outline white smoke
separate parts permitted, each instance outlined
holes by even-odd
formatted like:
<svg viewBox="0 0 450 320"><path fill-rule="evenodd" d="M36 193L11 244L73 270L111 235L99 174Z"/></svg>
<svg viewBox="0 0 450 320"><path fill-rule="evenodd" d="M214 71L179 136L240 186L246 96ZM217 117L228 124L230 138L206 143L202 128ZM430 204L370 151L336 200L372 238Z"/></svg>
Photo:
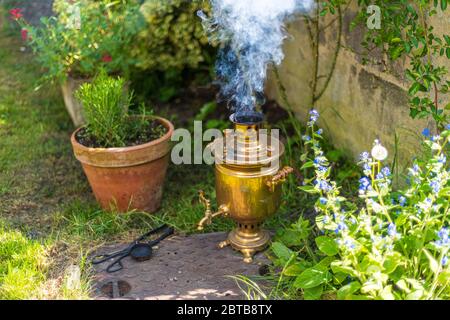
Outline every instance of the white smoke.
<svg viewBox="0 0 450 320"><path fill-rule="evenodd" d="M211 0L212 8L212 16L208 18L202 12L198 13L210 35L211 40L220 42L221 46L216 67L217 74L221 83L221 94L229 100L236 113L241 114L253 111L255 106L258 102L256 98L262 95L267 72L267 68L270 63L280 64L284 57L282 46L283 42L287 35L285 31L284 24L287 18L295 13L310 10L314 5L314 0Z"/></svg>

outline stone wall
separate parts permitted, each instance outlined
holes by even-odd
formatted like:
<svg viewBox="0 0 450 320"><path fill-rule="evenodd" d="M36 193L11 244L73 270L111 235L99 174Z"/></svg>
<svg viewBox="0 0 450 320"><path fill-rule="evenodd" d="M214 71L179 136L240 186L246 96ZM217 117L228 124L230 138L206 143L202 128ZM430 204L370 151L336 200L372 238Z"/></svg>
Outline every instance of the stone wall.
<svg viewBox="0 0 450 320"><path fill-rule="evenodd" d="M358 53L362 50L360 44L364 30L358 29L350 31L350 23L356 15L357 6L354 5L344 12L343 25L342 46L336 63L336 67L328 88L315 106L322 115L319 123L335 146L345 150L356 157L360 152L371 148L374 140L378 137L389 150L392 160L396 149L401 163L405 165L418 148L421 130L426 126L433 127L433 120L414 120L409 117L408 97L407 92L408 85L403 76L403 69L407 61L383 64L381 54L374 53L373 58L379 62L364 66ZM287 57L279 68L281 81L286 88L289 100L298 118L304 120L311 105L311 81L313 72L312 51L304 22L299 18L289 24L288 30L292 37L285 42L284 50ZM337 37L337 22L331 22L331 15L323 24L332 23L320 38L320 60L319 75L326 74L332 63ZM267 95L283 105L275 78L272 74L267 82ZM436 27L437 33L450 29L450 15L444 16L440 14L431 21ZM323 77L318 84L323 85ZM444 61L450 67L448 59Z"/></svg>

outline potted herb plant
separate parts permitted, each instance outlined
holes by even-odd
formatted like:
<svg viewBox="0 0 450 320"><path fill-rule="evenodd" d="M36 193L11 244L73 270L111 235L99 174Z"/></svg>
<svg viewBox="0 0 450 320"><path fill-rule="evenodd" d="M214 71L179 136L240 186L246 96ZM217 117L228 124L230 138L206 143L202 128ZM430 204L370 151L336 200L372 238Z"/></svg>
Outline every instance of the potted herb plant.
<svg viewBox="0 0 450 320"><path fill-rule="evenodd" d="M81 84L91 81L92 77L102 69L106 70L109 74L127 77L130 67L136 63L130 52L131 48L139 31L145 23L139 11L140 6L138 1L130 1L125 4L119 1L107 0L100 1L84 0L72 1L56 0L54 4L54 10L57 16L41 19L41 26L35 27L28 23L20 13L20 9L11 10L12 18L17 21L21 29L22 37L33 50L38 61L45 71L41 82L46 81L58 82L61 86L65 104L75 126L84 125L84 118L81 106L74 96L74 92L78 89Z"/></svg>
<svg viewBox="0 0 450 320"><path fill-rule="evenodd" d="M152 213L160 207L164 180L168 164L170 151L170 139L174 129L172 124L168 120L141 112L138 116L130 114L129 110L132 94L124 90L125 80L119 77L113 78L103 72L91 82L82 84L77 92L76 96L84 106L86 125L76 130L72 135L71 140L75 156L81 163L97 200L104 209L124 212L136 209Z"/></svg>

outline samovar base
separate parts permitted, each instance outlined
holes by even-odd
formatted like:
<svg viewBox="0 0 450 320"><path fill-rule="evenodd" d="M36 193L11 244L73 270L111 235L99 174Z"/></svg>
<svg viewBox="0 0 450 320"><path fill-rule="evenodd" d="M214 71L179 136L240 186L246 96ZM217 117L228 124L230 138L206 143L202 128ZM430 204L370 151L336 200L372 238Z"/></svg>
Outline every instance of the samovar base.
<svg viewBox="0 0 450 320"><path fill-rule="evenodd" d="M259 228L255 229L250 232L247 228L248 225L240 224L240 227L236 228L228 234L228 238L220 243L218 244L219 248L223 248L229 245L235 250L241 252L244 257L243 261L246 263L250 263L253 261L253 257L257 252L262 251L267 247L270 241L270 233L267 231ZM255 225L250 225L253 227Z"/></svg>

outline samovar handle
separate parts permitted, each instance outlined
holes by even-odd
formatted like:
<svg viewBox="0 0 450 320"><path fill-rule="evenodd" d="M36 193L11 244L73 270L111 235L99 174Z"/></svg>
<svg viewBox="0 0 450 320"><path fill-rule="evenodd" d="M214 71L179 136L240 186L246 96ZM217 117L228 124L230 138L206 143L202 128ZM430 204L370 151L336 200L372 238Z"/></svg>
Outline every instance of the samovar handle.
<svg viewBox="0 0 450 320"><path fill-rule="evenodd" d="M281 169L265 183L270 188L271 192L274 192L277 185L282 183L286 181L287 176L293 172L294 170L292 167L286 166Z"/></svg>

